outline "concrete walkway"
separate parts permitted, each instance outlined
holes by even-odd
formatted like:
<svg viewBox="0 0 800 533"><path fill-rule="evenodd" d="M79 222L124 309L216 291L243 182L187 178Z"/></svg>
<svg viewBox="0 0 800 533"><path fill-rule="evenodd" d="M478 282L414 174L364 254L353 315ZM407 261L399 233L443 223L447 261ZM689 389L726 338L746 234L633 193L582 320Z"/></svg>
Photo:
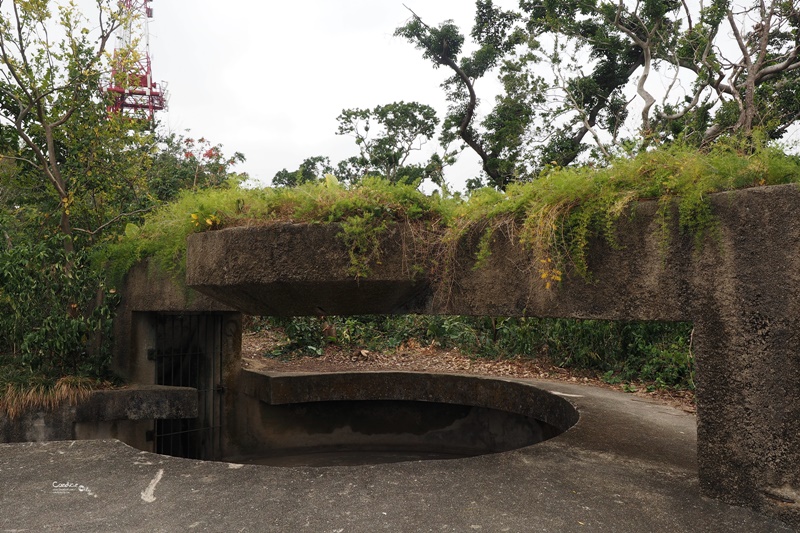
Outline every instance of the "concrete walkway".
<svg viewBox="0 0 800 533"><path fill-rule="evenodd" d="M615 391L549 382L534 382L537 386L564 395L578 407L582 417L575 427L555 439L517 451L466 459L398 463L372 466L312 468L304 467L281 468L183 460L135 450L117 441L80 441L0 445L0 531L108 531L331 532L477 532L638 532L646 531L693 532L768 532L793 531L790 527L747 510L700 497L697 478L695 417Z"/></svg>

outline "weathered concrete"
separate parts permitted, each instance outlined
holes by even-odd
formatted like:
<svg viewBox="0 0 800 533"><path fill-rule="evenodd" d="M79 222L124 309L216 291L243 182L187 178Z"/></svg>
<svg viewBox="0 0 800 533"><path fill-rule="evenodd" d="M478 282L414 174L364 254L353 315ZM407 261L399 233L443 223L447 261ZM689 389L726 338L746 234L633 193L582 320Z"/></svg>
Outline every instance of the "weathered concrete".
<svg viewBox="0 0 800 533"><path fill-rule="evenodd" d="M242 314L236 310L187 287L179 280L145 261L134 266L127 274L121 290L121 302L115 313L114 326L115 345L111 368L116 374L127 382L142 385L178 385L195 387L198 423L204 427L215 426L224 415L213 396L222 394L224 406L233 405L236 377L240 368L241 352ZM150 422L143 421L131 430L121 431L113 424L108 428L100 429L139 449L153 450L154 442L146 439L146 434L155 428L151 417ZM185 354L160 367L162 375L157 375L159 354L168 357L178 354ZM79 438L92 438L98 435L97 431L85 431L89 426L81 424ZM203 368L203 376L190 376L192 369ZM189 361L196 358L199 366L193 366Z"/></svg>
<svg viewBox="0 0 800 533"><path fill-rule="evenodd" d="M792 528L743 508L700 497L695 460L695 419L691 415L629 395L591 387L536 381L534 386L561 394L576 406L582 417L572 429L553 439L520 450L465 459L332 468L278 468L185 460L140 452L114 441L89 441L0 445L0 530L107 532L111 531L205 531L270 532L481 531L604 532L623 533L643 531L761 533L789 532ZM74 484L58 492L53 484Z"/></svg>
<svg viewBox="0 0 800 533"><path fill-rule="evenodd" d="M266 227L242 227L220 232L196 234L190 238L192 252L187 260L187 282L195 289L248 314L268 316L330 315L351 314L351 310L358 309L360 314L410 313L419 311L428 298L429 288L426 280L415 280L406 253L410 246L404 234L394 234L385 242L384 251L387 260L373 267L369 277L357 280L348 272L350 265L349 255L337 235L339 228L331 225L279 224Z"/></svg>
<svg viewBox="0 0 800 533"><path fill-rule="evenodd" d="M0 414L0 442L35 442L69 440L87 438L121 438L133 445L138 439L144 440L144 426L137 422L157 419L196 418L198 410L196 389L180 387L132 386L125 389L92 391L87 398L75 404L64 403L53 410L30 409L13 418Z"/></svg>
<svg viewBox="0 0 800 533"><path fill-rule="evenodd" d="M354 280L347 274L348 254L331 227L289 225L263 228L239 228L194 235L189 238L187 284L232 306L253 314L350 314L411 312L452 314L692 321L695 325L693 348L697 366L699 472L703 492L732 503L745 504L800 526L800 311L800 189L793 185L734 191L713 196L711 202L720 223L715 237L696 249L691 236L681 235L673 223L666 248L655 202L638 202L633 218L624 217L617 233L618 249L596 240L589 245L590 281L569 275L555 290L546 290L529 255L500 231L491 242L492 254L483 268L473 269L480 234L465 235L455 250L453 277L438 285L410 277L401 252L405 249L403 231L387 238L387 252L369 280Z"/></svg>
<svg viewBox="0 0 800 533"><path fill-rule="evenodd" d="M528 416L547 423L564 432L578 421L579 414L568 401L522 381L463 375L417 373L413 372L354 372L332 373L264 373L244 370L241 374L239 384L241 394L253 397L272 405L329 401L352 401L397 400L434 402L467 405L502 410Z"/></svg>
<svg viewBox="0 0 800 533"><path fill-rule="evenodd" d="M179 418L195 418L198 410L196 390L188 387L176 387L148 385L132 385L123 389L93 391L86 401L82 401L75 406L77 422L124 420L137 420Z"/></svg>
<svg viewBox="0 0 800 533"><path fill-rule="evenodd" d="M241 349L241 312L203 294L188 288L170 275L144 261L134 266L125 277L120 304L116 310L114 324L114 335L115 343L111 369L126 382L141 384L155 384L155 364L148 356L148 351L156 348L156 327L160 314L215 314L223 316L225 379L230 380L238 369Z"/></svg>
<svg viewBox="0 0 800 533"><path fill-rule="evenodd" d="M243 370L240 375L236 403L224 428L226 433L225 456L227 460L281 456L343 450L352 451L411 451L455 455L476 455L510 450L534 444L561 434L577 422L579 415L568 401L525 382L472 376L400 372L369 372L306 374L265 373Z"/></svg>

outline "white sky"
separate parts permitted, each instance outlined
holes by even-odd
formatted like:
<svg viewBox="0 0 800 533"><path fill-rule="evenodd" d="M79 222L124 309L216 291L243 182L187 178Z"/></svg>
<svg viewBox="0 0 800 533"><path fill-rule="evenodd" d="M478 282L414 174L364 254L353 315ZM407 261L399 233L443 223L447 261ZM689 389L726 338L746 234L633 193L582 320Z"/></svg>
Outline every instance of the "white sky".
<svg viewBox="0 0 800 533"><path fill-rule="evenodd" d="M412 44L392 34L411 17L402 1L432 26L451 18L468 34L474 15L474 2L467 0L300 0L285 2L154 0L154 18L150 21L151 51L154 79L166 81L170 108L158 118L171 131L191 130L191 135L224 145L225 153L243 152L248 160L237 169L265 182L284 167L294 171L306 156L329 155L333 164L358 152L352 137L336 136L336 118L344 108L368 108L397 101L418 101L435 107L441 120L447 107L439 84L447 77L447 69L435 69ZM477 157L466 151L447 179L458 188L480 171ZM516 0L495 2L508 8L517 6Z"/></svg>

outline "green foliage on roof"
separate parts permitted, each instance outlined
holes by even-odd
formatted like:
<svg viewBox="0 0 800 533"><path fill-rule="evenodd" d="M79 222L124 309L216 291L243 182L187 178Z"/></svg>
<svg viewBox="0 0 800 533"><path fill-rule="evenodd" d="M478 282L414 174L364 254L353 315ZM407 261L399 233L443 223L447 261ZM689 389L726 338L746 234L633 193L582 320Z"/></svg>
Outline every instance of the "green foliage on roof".
<svg viewBox="0 0 800 533"><path fill-rule="evenodd" d="M616 222L636 200L657 200L664 224L669 224L675 211L680 229L700 239L715 227L708 195L725 190L800 182L800 158L785 153L780 147L762 144L756 150L732 141L716 144L707 151L674 144L627 158L618 158L605 168L547 168L533 181L510 184L504 192L488 188L473 191L468 197L423 194L413 185L390 182L380 178L369 178L356 185L343 186L332 176L292 188L244 189L233 183L229 188L183 192L178 199L149 215L141 226L131 225L106 257L120 274L144 257L154 257L163 269L179 274L185 270L186 237L192 233L245 225L261 225L279 223L341 224L341 237L350 252L352 275L368 277L370 266L380 259L381 236L399 224L410 223L425 231L414 232L429 243L432 237L444 243L477 228L486 232L478 259L484 259L492 233L504 225L513 224L520 245L529 248L545 283L558 282L565 271L588 274L585 252L590 238L603 237L613 244Z"/></svg>

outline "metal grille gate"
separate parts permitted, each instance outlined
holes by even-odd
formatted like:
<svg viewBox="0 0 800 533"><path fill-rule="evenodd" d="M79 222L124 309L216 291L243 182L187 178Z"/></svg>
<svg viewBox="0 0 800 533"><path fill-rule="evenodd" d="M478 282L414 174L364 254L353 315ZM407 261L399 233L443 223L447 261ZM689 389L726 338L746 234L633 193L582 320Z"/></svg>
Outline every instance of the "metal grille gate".
<svg viewBox="0 0 800 533"><path fill-rule="evenodd" d="M155 360L156 384L161 385L192 387L198 389L198 415L196 419L178 419L156 420L153 434L155 453L187 458L209 460L218 459L221 454L221 424L223 391L221 383L222 347L222 316L211 314L159 314L157 318Z"/></svg>

